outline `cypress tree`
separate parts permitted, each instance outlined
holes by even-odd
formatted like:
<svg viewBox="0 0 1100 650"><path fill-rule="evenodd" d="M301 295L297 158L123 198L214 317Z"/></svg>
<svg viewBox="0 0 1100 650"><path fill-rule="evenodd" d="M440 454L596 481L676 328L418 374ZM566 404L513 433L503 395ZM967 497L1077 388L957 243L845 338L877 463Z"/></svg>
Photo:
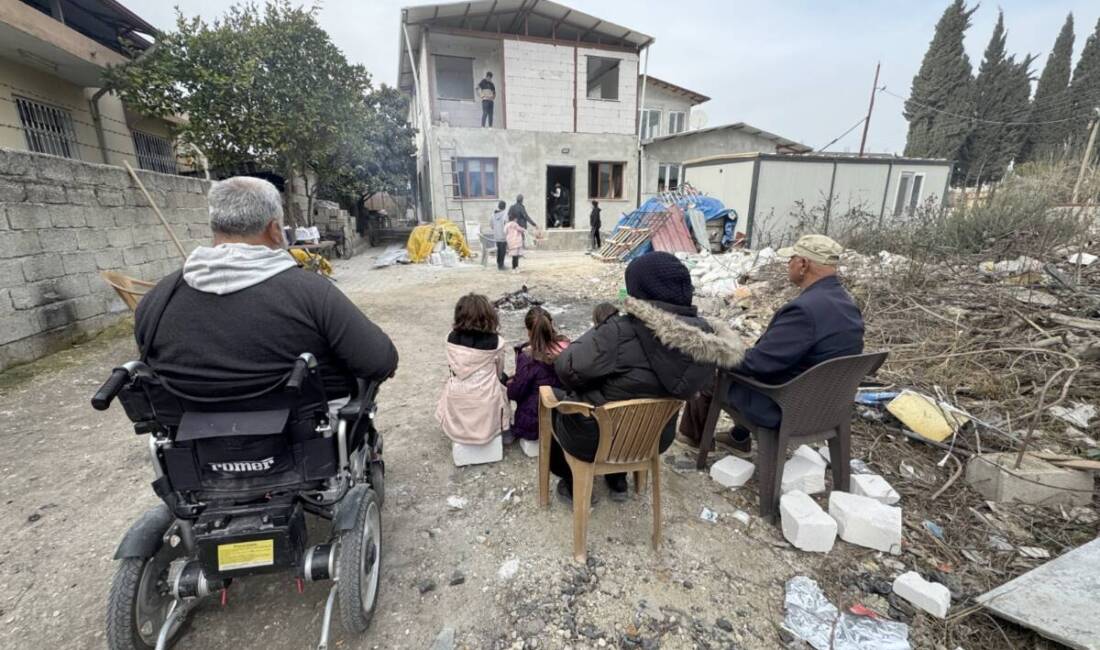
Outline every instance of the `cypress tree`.
<svg viewBox="0 0 1100 650"><path fill-rule="evenodd" d="M1067 18L1056 40L1038 81L1029 120L1035 124L1030 127L1020 156L1020 160L1035 160L1062 156L1070 125L1064 121L1072 115L1069 90L1074 32L1073 16L1071 12Z"/></svg>
<svg viewBox="0 0 1100 650"><path fill-rule="evenodd" d="M1096 115L1092 110L1100 105L1100 20L1098 20L1095 30L1088 38L1082 51L1081 56L1075 68L1070 88L1071 102L1071 116L1074 120L1069 123L1069 138L1077 148L1083 148L1087 140L1089 120Z"/></svg>
<svg viewBox="0 0 1100 650"><path fill-rule="evenodd" d="M1023 62L1016 62L1014 57L1005 57L1006 36L1002 12L998 18L993 34L985 52L974 86L974 120L967 144L967 157L958 166L957 171L967 184L999 180L1019 151L1025 132L1029 109L1031 56L1026 56Z"/></svg>
<svg viewBox="0 0 1100 650"><path fill-rule="evenodd" d="M902 113L909 123L905 152L906 156L942 158L951 159L965 166L965 147L972 124L973 103L972 92L972 68L963 45L965 31L970 25L970 17L978 7L967 8L963 0L954 0L938 21L934 34L917 75L914 77L909 97Z"/></svg>

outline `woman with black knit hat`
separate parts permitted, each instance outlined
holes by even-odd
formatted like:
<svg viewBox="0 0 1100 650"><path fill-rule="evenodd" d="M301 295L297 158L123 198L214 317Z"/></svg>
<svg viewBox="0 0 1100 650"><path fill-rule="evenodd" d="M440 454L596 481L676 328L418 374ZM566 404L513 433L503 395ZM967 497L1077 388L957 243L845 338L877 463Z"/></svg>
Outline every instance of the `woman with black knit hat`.
<svg viewBox="0 0 1100 650"><path fill-rule="evenodd" d="M662 252L653 252L637 258L628 265L625 275L627 294L622 314L612 316L584 334L557 357L555 369L564 386L564 398L598 406L613 401L641 398L690 398L713 378L715 366L728 367L736 365L743 355L744 345L731 329L719 323L712 324L700 317L692 304L693 288L689 271L674 255ZM582 461L592 461L598 446L598 427L593 419L577 415L563 416L555 413L554 427L558 437L551 444L550 470L562 479L558 486L558 494L566 500L572 499L572 476L561 447ZM605 477L614 498L627 495L626 474L613 474ZM664 452L675 438L675 421L671 421L661 435L660 452Z"/></svg>

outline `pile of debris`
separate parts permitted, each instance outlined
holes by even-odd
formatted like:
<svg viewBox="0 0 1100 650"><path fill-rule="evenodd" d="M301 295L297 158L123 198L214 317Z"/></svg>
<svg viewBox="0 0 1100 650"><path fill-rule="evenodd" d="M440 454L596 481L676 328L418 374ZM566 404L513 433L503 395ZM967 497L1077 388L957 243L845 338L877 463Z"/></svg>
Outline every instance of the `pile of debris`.
<svg viewBox="0 0 1100 650"><path fill-rule="evenodd" d="M493 306L498 309L509 311L525 310L533 306L539 306L544 304L544 301L536 298L530 294L527 286L523 285L519 290L509 293L503 295L492 302Z"/></svg>
<svg viewBox="0 0 1100 650"><path fill-rule="evenodd" d="M880 615L911 625L912 647L1002 648L1035 646L1034 631L1076 647L1086 647L1075 634L1100 634L1099 630L1081 624L1080 592L1059 594L1030 577L1072 555L1100 565L1099 545L1084 546L1096 537L1100 514L1094 493L1095 475L1100 469L1100 267L1093 251L1082 247L1032 255L960 256L933 263L884 252L875 255L845 254L840 273L860 306L866 323L865 349L890 351L888 362L858 398L852 440L853 466L851 492L819 503L811 495L823 490L823 467L813 468L816 450L801 447L785 466L781 507L784 537L797 549L834 553L833 536L852 543L852 528L863 508L881 510L870 529L860 524L855 529L881 537L854 543L889 552L875 561L822 563L815 577L832 596L840 589L851 606L831 610L834 623L866 604ZM777 308L795 295L782 264L767 264L745 252L718 256L683 256L692 271L702 312L725 320L750 337L759 334ZM731 457L714 464L711 475L724 484L748 479L752 465ZM1003 594L1018 584L1034 585L1034 594L1007 605ZM1029 599L1045 602L1044 612L1024 607Z"/></svg>
<svg viewBox="0 0 1100 650"><path fill-rule="evenodd" d="M737 217L735 212L726 208L719 200L704 195L687 186L675 192L666 192L648 200L632 212L623 216L595 256L600 260L625 262L653 250L674 253L694 253L698 250L709 250L713 246L725 248L733 241Z"/></svg>

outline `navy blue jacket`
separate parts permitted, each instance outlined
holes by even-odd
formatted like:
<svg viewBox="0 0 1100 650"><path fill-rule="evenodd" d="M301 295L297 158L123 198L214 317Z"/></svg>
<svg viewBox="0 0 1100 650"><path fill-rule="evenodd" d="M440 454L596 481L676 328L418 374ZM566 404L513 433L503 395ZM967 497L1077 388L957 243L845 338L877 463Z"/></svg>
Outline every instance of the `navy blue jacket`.
<svg viewBox="0 0 1100 650"><path fill-rule="evenodd" d="M863 351L864 324L860 310L836 276L828 276L809 286L797 297L779 309L754 347L749 350L735 372L772 385L785 383L817 364L836 357L859 354ZM780 410L772 400L761 394L739 385L733 385L728 396L729 403L749 420L759 426L777 429L780 423Z"/></svg>

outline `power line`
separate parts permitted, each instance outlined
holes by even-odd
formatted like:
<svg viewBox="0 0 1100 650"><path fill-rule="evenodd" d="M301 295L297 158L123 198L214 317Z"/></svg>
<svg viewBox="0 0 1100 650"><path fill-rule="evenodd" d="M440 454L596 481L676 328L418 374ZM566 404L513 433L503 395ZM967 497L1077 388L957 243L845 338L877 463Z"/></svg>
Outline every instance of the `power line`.
<svg viewBox="0 0 1100 650"><path fill-rule="evenodd" d="M844 132L840 135L825 145L815 150L817 151L822 151L826 149L850 133L865 122L867 118L863 117L851 127Z"/></svg>
<svg viewBox="0 0 1100 650"><path fill-rule="evenodd" d="M1055 120L1033 122L1025 121L1006 121L988 120L972 116L968 116L944 110L897 94L890 91L884 87L880 91L906 102L910 102L924 108L949 116L968 121L1007 126L1032 126L1070 122L1082 120L1084 117L1072 117Z"/></svg>

